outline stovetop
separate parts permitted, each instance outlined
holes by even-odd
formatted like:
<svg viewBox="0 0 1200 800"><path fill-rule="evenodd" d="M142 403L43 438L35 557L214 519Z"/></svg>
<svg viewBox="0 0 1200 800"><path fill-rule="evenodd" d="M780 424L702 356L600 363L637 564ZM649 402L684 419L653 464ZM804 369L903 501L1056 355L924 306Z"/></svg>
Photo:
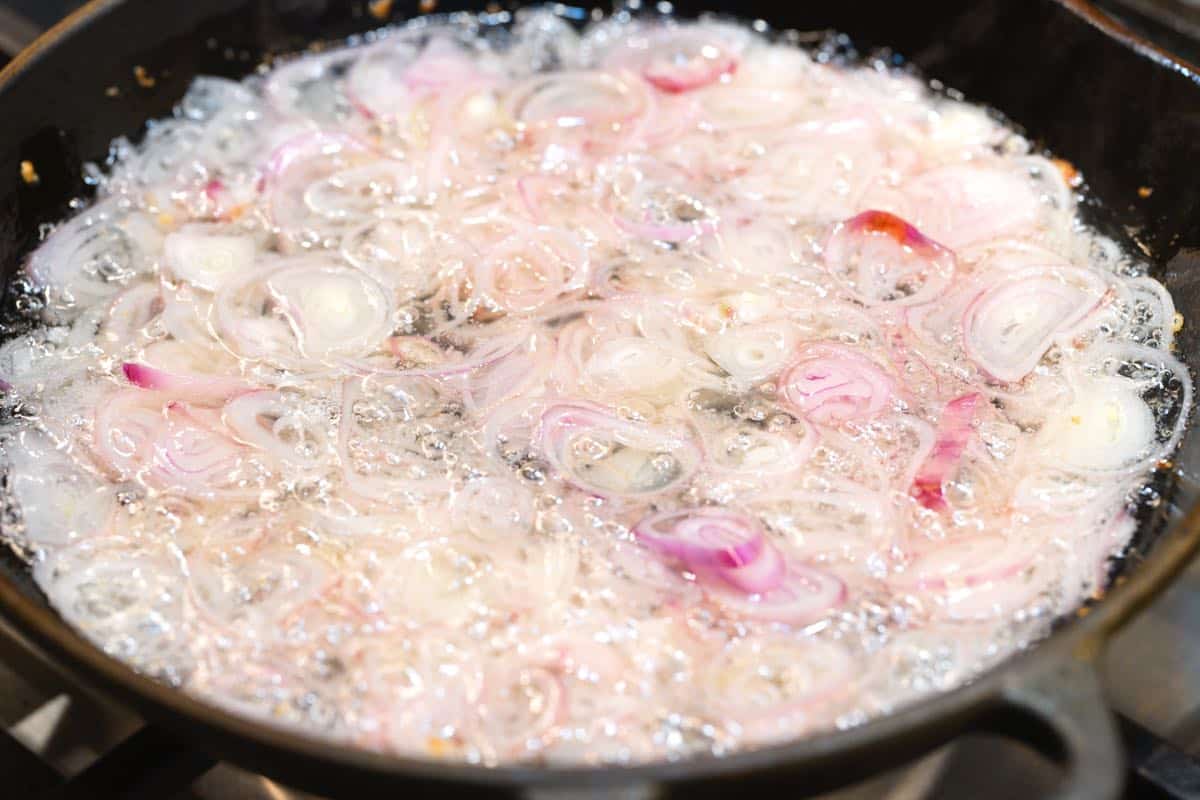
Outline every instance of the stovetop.
<svg viewBox="0 0 1200 800"><path fill-rule="evenodd" d="M303 800L310 797L243 769L214 762L158 730L145 727L134 714L63 679L49 666L5 645L6 629L0 625L0 797L47 797L203 800ZM1105 660L1105 682L1113 709L1125 718L1123 728L1132 763L1144 765L1143 775L1132 774L1128 799L1200 797L1200 784L1168 794L1152 782L1163 774L1162 763L1188 756L1200 759L1200 566L1198 562L1157 602L1113 641ZM1057 768L1027 748L996 737L974 736L958 740L914 765L837 795L848 800L995 800L1044 796L1056 784ZM1182 56L1200 63L1200 0L1101 0L1100 4ZM0 58L63 16L83 4L82 0L0 0ZM77 779L63 790L63 778Z"/></svg>

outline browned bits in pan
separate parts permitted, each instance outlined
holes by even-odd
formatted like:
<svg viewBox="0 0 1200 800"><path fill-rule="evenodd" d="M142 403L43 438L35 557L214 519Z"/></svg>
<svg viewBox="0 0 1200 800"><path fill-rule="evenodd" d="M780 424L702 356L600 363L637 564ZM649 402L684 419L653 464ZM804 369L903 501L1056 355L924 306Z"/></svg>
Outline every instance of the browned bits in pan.
<svg viewBox="0 0 1200 800"><path fill-rule="evenodd" d="M36 185L40 183L40 177L31 161L25 160L20 163L20 172L23 182L28 185Z"/></svg>
<svg viewBox="0 0 1200 800"><path fill-rule="evenodd" d="M135 79L140 87L147 89L155 88L157 81L142 65L136 65L133 70Z"/></svg>
<svg viewBox="0 0 1200 800"><path fill-rule="evenodd" d="M1072 163L1062 158L1055 158L1050 160L1059 171L1067 185L1073 188L1079 186L1082 182L1082 175Z"/></svg>
<svg viewBox="0 0 1200 800"><path fill-rule="evenodd" d="M368 12L377 19L384 20L390 15L394 5L394 0L371 0L367 6Z"/></svg>

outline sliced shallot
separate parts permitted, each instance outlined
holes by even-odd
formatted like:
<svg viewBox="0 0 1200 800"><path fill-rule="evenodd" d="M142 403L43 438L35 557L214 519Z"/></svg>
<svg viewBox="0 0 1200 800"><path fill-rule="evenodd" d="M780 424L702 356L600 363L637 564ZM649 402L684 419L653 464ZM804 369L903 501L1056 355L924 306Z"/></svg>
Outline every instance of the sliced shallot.
<svg viewBox="0 0 1200 800"><path fill-rule="evenodd" d="M849 347L833 344L818 344L804 349L799 361L780 377L780 395L784 402L814 422L821 424L836 425L849 421L867 420L880 414L892 404L897 390L895 381L869 358Z"/></svg>
<svg viewBox="0 0 1200 800"><path fill-rule="evenodd" d="M821 619L844 601L847 591L843 580L831 574L802 564L792 564L787 566L781 579L775 587L767 591L747 593L741 588L721 588L714 584L706 589L719 606L735 615L752 619L785 623L798 626L808 625Z"/></svg>
<svg viewBox="0 0 1200 800"><path fill-rule="evenodd" d="M540 439L543 452L557 472L568 481L585 490L601 496L643 496L661 493L688 479L699 464L700 454L689 431L655 427L644 423L621 419L601 407L583 403L551 406L542 414Z"/></svg>
<svg viewBox="0 0 1200 800"><path fill-rule="evenodd" d="M747 516L715 508L695 508L657 514L640 521L634 529L638 539L660 553L680 561L692 568L724 571L743 567L759 559L766 547L764 532L758 522Z"/></svg>
<svg viewBox="0 0 1200 800"><path fill-rule="evenodd" d="M977 410L983 398L977 392L957 398L946 404L938 421L936 439L931 450L915 476L911 492L921 505L933 511L942 511L948 508L943 492L943 485L956 469L973 433L973 424Z"/></svg>
<svg viewBox="0 0 1200 800"><path fill-rule="evenodd" d="M903 219L884 211L866 211L838 225L825 247L824 262L827 269L861 302L867 305L887 304L906 305L928 302L942 292L953 277L956 261L953 253L927 237Z"/></svg>

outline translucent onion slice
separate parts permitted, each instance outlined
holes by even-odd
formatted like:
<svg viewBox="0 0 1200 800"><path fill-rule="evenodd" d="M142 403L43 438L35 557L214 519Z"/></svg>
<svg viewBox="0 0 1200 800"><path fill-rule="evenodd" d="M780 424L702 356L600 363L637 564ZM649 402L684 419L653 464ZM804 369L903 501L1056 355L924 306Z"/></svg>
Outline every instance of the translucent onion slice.
<svg viewBox="0 0 1200 800"><path fill-rule="evenodd" d="M466 360L477 362L477 366L460 376L455 383L461 387L464 404L474 413L484 414L510 398L526 393L539 394L539 387L549 375L555 360L555 344L550 338L540 334L513 336L516 341L516 347L508 347L505 339L498 340L507 350L493 359L487 352L489 346L486 342L469 355Z"/></svg>
<svg viewBox="0 0 1200 800"><path fill-rule="evenodd" d="M791 225L784 221L762 218L753 220L744 220L725 226L718 235L717 257L725 264L744 274L752 276L785 274L793 269L800 259L800 246L799 237Z"/></svg>
<svg viewBox="0 0 1200 800"><path fill-rule="evenodd" d="M404 212L391 215L386 219L369 222L346 233L342 240L341 251L347 261L406 298L424 297L433 293L446 272L458 269L461 265L461 248L445 234L435 230L431 216L420 212Z"/></svg>
<svg viewBox="0 0 1200 800"><path fill-rule="evenodd" d="M464 722L477 702L482 681L481 667L468 661L465 655L448 647L452 654L442 652L424 658L426 668L420 673L419 696L395 691L395 686L404 684L390 683L387 691L382 694L381 707L388 710L385 727L387 745L402 752L413 752L427 758L433 752L443 755L462 745Z"/></svg>
<svg viewBox="0 0 1200 800"><path fill-rule="evenodd" d="M701 123L705 127L718 132L746 131L755 129L782 128L795 121L802 111L797 94L789 91L767 88L750 88L738 86L716 86L699 94L698 98L701 108Z"/></svg>
<svg viewBox="0 0 1200 800"><path fill-rule="evenodd" d="M910 589L942 591L960 587L969 587L1013 577L1031 562L1032 555L1027 548L1001 534L984 533L963 535L937 545L919 554L899 573L891 580L894 585Z"/></svg>
<svg viewBox="0 0 1200 800"><path fill-rule="evenodd" d="M420 191L420 181L409 166L400 162L380 160L336 171L311 183L303 189L302 200L308 211L321 218L333 221L355 220L381 211L385 214L388 206L409 204L415 201Z"/></svg>
<svg viewBox="0 0 1200 800"><path fill-rule="evenodd" d="M342 409L338 431L338 452L346 488L355 495L389 504L411 505L412 497L442 497L452 491L447 474L455 456L448 456L458 418L443 396L444 387L432 380L418 377L349 379L342 386Z"/></svg>
<svg viewBox="0 0 1200 800"><path fill-rule="evenodd" d="M174 401L165 404L165 426L152 444L147 479L160 486L200 496L224 493L235 484L242 462L243 450L222 428L218 419L204 416L200 409L195 409L181 402Z"/></svg>
<svg viewBox="0 0 1200 800"><path fill-rule="evenodd" d="M256 391L243 394L229 402L223 410L223 419L236 438L267 453L278 461L303 468L317 467L331 450L331 438L327 430L328 422L327 409L308 408L296 398L280 392L270 391Z"/></svg>
<svg viewBox="0 0 1200 800"><path fill-rule="evenodd" d="M379 157L362 141L344 134L309 134L287 142L273 154L267 166L270 218L289 238L283 243L292 247L333 246L353 227L361 225L365 218L382 217L394 212L403 213L423 194L422 177L412 164Z"/></svg>
<svg viewBox="0 0 1200 800"><path fill-rule="evenodd" d="M485 544L504 544L518 539L532 530L536 511L532 492L524 484L506 478L481 478L467 483L462 490L456 493L452 501L452 515L457 526Z"/></svg>
<svg viewBox="0 0 1200 800"><path fill-rule="evenodd" d="M1073 387L1074 397L1066 406L1054 410L1038 435L1039 452L1053 454L1055 463L1068 468L1090 472L1134 472L1146 469L1165 452L1157 437L1157 426L1153 412L1137 390L1126 379L1104 377L1081 381Z"/></svg>
<svg viewBox="0 0 1200 800"><path fill-rule="evenodd" d="M733 82L739 85L755 88L772 88L793 89L821 74L825 67L816 65L809 53L802 49L759 46L755 43L746 47Z"/></svg>
<svg viewBox="0 0 1200 800"><path fill-rule="evenodd" d="M366 352L381 342L391 330L391 302L380 286L358 270L334 266L302 265L274 272L266 281L267 288L292 326L301 352L312 358L320 358L335 354L349 354Z"/></svg>
<svg viewBox="0 0 1200 800"><path fill-rule="evenodd" d="M620 419L605 409L589 404L578 403L551 406L542 415L540 426L541 447L546 457L560 476L582 489L603 496L647 496L664 492L686 481L699 465L701 455L689 432Z"/></svg>
<svg viewBox="0 0 1200 800"><path fill-rule="evenodd" d="M639 72L645 80L661 91L673 94L683 93L711 85L737 69L738 59L736 54L744 43L736 40L744 37L724 35L732 32L715 25L681 25L665 27L651 32L645 36L629 37L605 62L611 65L623 67Z"/></svg>
<svg viewBox="0 0 1200 800"><path fill-rule="evenodd" d="M417 109L423 100L451 93L462 86L478 82L484 77L476 62L462 46L445 36L433 36L423 47L402 35L393 35L369 50L356 63L347 78L346 92L357 109L369 117L403 121Z"/></svg>
<svg viewBox="0 0 1200 800"><path fill-rule="evenodd" d="M933 511L945 511L948 507L943 492L943 485L957 468L963 454L974 433L974 420L984 398L978 393L972 393L955 399L946 404L937 423L936 438L933 446L914 478L911 493L920 504Z"/></svg>
<svg viewBox="0 0 1200 800"><path fill-rule="evenodd" d="M222 233L219 226L199 225L187 225L166 237L163 256L164 266L179 278L199 288L209 291L216 291L232 275L242 274L253 268L257 249L257 244L253 236Z"/></svg>
<svg viewBox="0 0 1200 800"><path fill-rule="evenodd" d="M646 111L650 101L634 76L598 71L566 71L535 76L513 87L505 99L505 107L510 117L517 122L535 128L546 127L560 129L618 127L631 123Z"/></svg>
<svg viewBox="0 0 1200 800"><path fill-rule="evenodd" d="M617 234L613 221L596 206L594 192L590 187L579 187L560 177L541 173L524 175L516 180L510 203L516 213L536 224L574 231L591 242L601 242Z"/></svg>
<svg viewBox="0 0 1200 800"><path fill-rule="evenodd" d="M486 308L504 312L528 313L540 309L567 291L580 288L587 272L589 254L576 237L564 230L538 227L516 233L496 245L477 261L471 273L473 297Z"/></svg>
<svg viewBox="0 0 1200 800"><path fill-rule="evenodd" d="M555 668L540 664L518 664L499 663L488 671L484 684L485 688L479 706L480 724L485 746L493 757L513 758L537 752L547 745L555 728L568 719L568 695L562 676Z"/></svg>
<svg viewBox="0 0 1200 800"><path fill-rule="evenodd" d="M892 546L898 522L886 493L872 490L863 484L844 480L805 482L802 478L793 484L773 483L750 503L754 512L774 529L786 537L782 547L788 555L810 563L842 559L863 564Z"/></svg>
<svg viewBox="0 0 1200 800"><path fill-rule="evenodd" d="M758 560L767 548L764 531L758 521L745 515L713 507L701 507L659 513L641 520L633 529L638 539L656 552L682 562L692 569L717 570L723 577L726 571L744 567Z"/></svg>
<svg viewBox="0 0 1200 800"><path fill-rule="evenodd" d="M873 210L864 212L837 225L825 248L824 261L826 268L858 301L870 306L883 304L898 306L919 304L932 300L946 288L953 276L956 266L954 254L919 231L903 219L887 212Z"/></svg>
<svg viewBox="0 0 1200 800"><path fill-rule="evenodd" d="M72 546L53 548L33 565L34 577L58 612L88 635L105 641L119 638L135 651L131 656L135 664L143 659L159 671L168 668L163 659L178 659L175 637L182 634L176 627L180 619L184 577L176 562L161 552L131 542L125 537L101 536L76 543Z"/></svg>
<svg viewBox="0 0 1200 800"><path fill-rule="evenodd" d="M481 571L480 561L443 539L434 539L409 545L397 552L389 550L370 555L375 567L368 574L372 579L377 600L386 619L452 626L461 624L479 604L486 576Z"/></svg>
<svg viewBox="0 0 1200 800"><path fill-rule="evenodd" d="M161 292L162 302L162 313L158 319L163 331L178 342L191 344L208 345L215 336L220 336L214 325L216 314L214 314L215 298L207 293L195 290L186 285L174 290L164 284ZM239 278L230 278L231 282L244 279L244 275Z"/></svg>
<svg viewBox="0 0 1200 800"><path fill-rule="evenodd" d="M1055 340L1057 334L1079 323L1096 305L1104 289L1103 283L1091 276L1086 287L1060 279L1052 273L1038 276L1026 275L1002 282L986 291L969 305L962 321L964 351L979 367L996 379L1009 382L1019 381L1035 368Z"/></svg>
<svg viewBox="0 0 1200 800"><path fill-rule="evenodd" d="M188 557L188 594L193 604L206 620L219 628L240 627L260 633L281 626L287 616L318 597L327 587L333 576L331 567L317 556L303 553L299 549L277 546L230 561L222 552L200 551Z"/></svg>
<svg viewBox="0 0 1200 800"><path fill-rule="evenodd" d="M285 139L271 153L264 167L267 178L278 181L292 169L308 161L327 161L335 167L345 164L348 159L370 155L371 149L364 141L345 133L313 132L307 131L301 134Z"/></svg>
<svg viewBox="0 0 1200 800"><path fill-rule="evenodd" d="M38 545L64 545L86 537L94 537L107 530L117 509L116 495L112 486L85 471L47 437L34 431L23 431L7 450L7 485L20 511L22 540Z"/></svg>
<svg viewBox="0 0 1200 800"><path fill-rule="evenodd" d="M154 486L200 497L230 496L241 490L242 468L242 448L222 430L221 422L204 410L179 401L169 401L161 394L134 389L117 392L97 409L94 416L93 433L95 448L102 461L123 479L140 479Z"/></svg>
<svg viewBox="0 0 1200 800"><path fill-rule="evenodd" d="M623 161L613 169L612 181L614 222L619 229L632 237L660 242L679 243L709 234L717 229L718 217L693 191L691 178L678 168L647 158L636 158Z"/></svg>
<svg viewBox="0 0 1200 800"><path fill-rule="evenodd" d="M362 50L347 48L320 55L309 55L275 68L264 88L265 95L275 110L286 117L309 118L327 121L341 121L351 115L354 109L345 93L345 81L349 72L362 54Z"/></svg>
<svg viewBox="0 0 1200 800"><path fill-rule="evenodd" d="M134 478L151 454L152 443L160 433L164 424L162 413L163 398L159 395L152 395L135 390L124 390L116 393L99 405L94 413L93 446L102 463L123 479Z"/></svg>
<svg viewBox="0 0 1200 800"><path fill-rule="evenodd" d="M95 337L107 352L118 352L130 345L140 344L146 338L146 329L164 310L163 298L158 284L153 282L136 284L118 294L104 312L98 323L93 319L82 317L76 323L79 329L73 332L73 338L77 336Z"/></svg>
<svg viewBox="0 0 1200 800"><path fill-rule="evenodd" d="M873 187L881 184L896 171L889 163L887 151L881 146L879 122L875 113L868 109L818 120L790 128L787 136L768 145L761 157L749 164L745 174L736 178L736 185L746 194L777 214L806 222L833 223L854 215L864 208L864 198Z"/></svg>
<svg viewBox="0 0 1200 800"><path fill-rule="evenodd" d="M1162 284L1150 277L1140 277L1129 280L1126 285L1130 290L1130 298L1127 302L1127 317L1125 322L1135 341L1164 350L1171 350L1175 339L1176 309L1173 299L1170 294Z"/></svg>
<svg viewBox="0 0 1200 800"><path fill-rule="evenodd" d="M122 372L128 381L139 388L169 394L180 399L196 402L220 400L248 391L253 387L246 381L230 374L236 372L236 364L222 351L204 344L193 344L170 340L156 342L147 347L141 360L122 364Z"/></svg>
<svg viewBox="0 0 1200 800"><path fill-rule="evenodd" d="M739 728L754 741L763 742L790 739L807 731L811 710L846 694L862 670L842 644L817 639L775 636L764 640L746 639L734 641L706 666L702 685L710 692L716 705L731 717L739 720Z"/></svg>
<svg viewBox="0 0 1200 800"><path fill-rule="evenodd" d="M867 420L879 415L891 406L898 390L895 381L869 358L852 348L834 344L821 344L804 348L798 361L780 379L780 397L789 406L817 424L838 425L845 422Z"/></svg>
<svg viewBox="0 0 1200 800"><path fill-rule="evenodd" d="M802 564L789 564L777 587L761 593L748 593L738 588L722 588L715 584L706 585L706 593L722 608L735 615L751 619L786 623L799 626L808 625L821 619L845 600L847 592L844 582L832 574Z"/></svg>
<svg viewBox="0 0 1200 800"><path fill-rule="evenodd" d="M741 566L722 570L714 570L705 575L701 569L701 579L707 582L716 580L749 594L766 594L776 590L785 579L788 569L784 556L779 549L769 543L758 557Z"/></svg>
<svg viewBox="0 0 1200 800"><path fill-rule="evenodd" d="M819 436L815 430L802 421L786 429L778 430L763 429L750 425L735 425L727 427L712 438L707 449L711 464L724 473L752 480L764 481L796 472L807 463L817 444Z"/></svg>
<svg viewBox="0 0 1200 800"><path fill-rule="evenodd" d="M1011 172L998 169L964 165L951 165L922 173L901 186L903 199L897 212L911 220L930 237L955 250L969 245L1007 236L1017 236L1034 225L1044 210L1030 180Z"/></svg>
<svg viewBox="0 0 1200 800"><path fill-rule="evenodd" d="M715 363L737 380L747 382L763 381L777 374L791 362L800 339L800 333L794 325L780 320L732 328L708 337L704 344L705 350Z"/></svg>
<svg viewBox="0 0 1200 800"><path fill-rule="evenodd" d="M958 537L916 556L891 583L902 591L933 594L936 605L948 618L959 620L982 620L1010 614L1033 601L1044 583L1028 573L1036 566L1037 548L1003 535L984 533Z"/></svg>
<svg viewBox="0 0 1200 800"><path fill-rule="evenodd" d="M474 57L474 53L460 43L447 36L435 35L428 40L418 57L405 72L403 81L409 89L420 94L435 95L463 85L476 83L484 76L481 67L487 62Z"/></svg>
<svg viewBox="0 0 1200 800"><path fill-rule="evenodd" d="M548 539L536 540L523 547L519 558L522 564L509 573L514 585L505 588L503 579L498 581L503 594L492 602L501 603L510 602L516 597L532 616L542 616L548 620L560 619L564 604L570 600L572 592L578 584L581 567L581 549L578 540L570 536L559 535ZM544 514L539 521L544 527L546 519Z"/></svg>
<svg viewBox="0 0 1200 800"><path fill-rule="evenodd" d="M112 297L155 266L163 244L163 234L147 214L125 210L116 200L99 204L59 227L30 257L27 270L36 284L47 289L50 295L49 314L55 319L71 319L81 308Z"/></svg>
<svg viewBox="0 0 1200 800"><path fill-rule="evenodd" d="M412 110L416 101L414 94L406 79L409 69L420 53L418 45L413 41L397 37L392 37L363 53L348 72L345 87L347 97L360 112L370 117L401 118Z"/></svg>
<svg viewBox="0 0 1200 800"><path fill-rule="evenodd" d="M689 352L682 353L640 337L622 337L601 341L583 368L587 381L605 393L673 398L682 390L684 377L690 362L694 359Z"/></svg>

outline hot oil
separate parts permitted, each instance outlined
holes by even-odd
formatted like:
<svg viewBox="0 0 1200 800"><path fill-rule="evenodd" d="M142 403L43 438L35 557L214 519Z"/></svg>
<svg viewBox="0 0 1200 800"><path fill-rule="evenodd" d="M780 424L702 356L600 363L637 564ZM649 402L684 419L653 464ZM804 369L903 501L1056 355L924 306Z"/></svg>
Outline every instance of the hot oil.
<svg viewBox="0 0 1200 800"><path fill-rule="evenodd" d="M581 37L568 19L543 9L517 19L455 17L366 36L362 47L410 47L438 69L403 77L358 72L351 63L368 51L308 55L237 84L202 80L143 143L118 142L108 168L92 170L101 199L95 223L72 232L68 222L43 250L31 276L14 282L0 373L10 383L0 435L7 464L4 538L26 555L53 605L103 650L179 688L254 718L379 750L481 763L671 760L706 750L718 754L856 724L961 684L1047 632L1054 620L1101 586L1108 560L1132 535L1133 498L1161 454L1167 454L1190 406L1190 378L1169 355L1173 306L1139 276L1145 270L1075 217L1073 193L1020 136L968 104L937 96L881 64L825 66L841 60L828 45L813 57L724 22L700 30L737 50L739 62L707 86L675 90L696 77L679 65L612 66L627 41L656 34L628 13L597 21ZM922 283L898 287L879 304L857 300L823 261L834 227L867 200L926 216L954 186L937 185L909 210L900 190L925 171L981 165L1031 189L1031 219L1008 228L969 215L941 228L952 237L971 224L988 234L958 246L955 279L935 307L896 307ZM844 597L803 623L738 612L707 575L661 557L633 529L654 511L716 505L759 519L771 548L845 586ZM980 294L993 271L1048 272L1072 281L1079 269L1110 287L1074 334L1056 339L1027 377L1001 382L987 377L962 348L962 319L977 281ZM812 344L853 349L898 385L880 411L865 419L790 401L785 376ZM984 393L961 459L940 485L942 507L923 506L912 489L952 400ZM1089 380L1134 393L1127 404L1053 417ZM1106 467L1070 462L1073 425L1114 433ZM539 74L608 63L608 71L514 100ZM164 240L193 222L208 249L169 265ZM211 235L253 243L253 262L221 272L234 247L213 249ZM1150 412L1153 436L1131 443L1119 414ZM968 548L1000 536L1022 556ZM424 83L456 69L480 72L451 86ZM669 89L646 87L621 71L638 66ZM551 431L550 411L574 403L560 434ZM799 144L797 160L770 161L782 146ZM796 101L792 117L772 119L781 98ZM413 98L382 91L407 80ZM388 313L372 317L376 286Z"/></svg>

